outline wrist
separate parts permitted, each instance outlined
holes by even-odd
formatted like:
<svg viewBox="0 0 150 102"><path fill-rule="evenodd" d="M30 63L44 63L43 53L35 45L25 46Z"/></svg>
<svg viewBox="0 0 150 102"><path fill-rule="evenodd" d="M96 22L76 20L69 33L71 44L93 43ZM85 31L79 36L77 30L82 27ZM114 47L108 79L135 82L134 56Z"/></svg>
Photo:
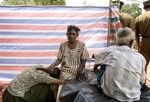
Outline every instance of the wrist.
<svg viewBox="0 0 150 102"><path fill-rule="evenodd" d="M77 72L82 72L82 69L78 68Z"/></svg>

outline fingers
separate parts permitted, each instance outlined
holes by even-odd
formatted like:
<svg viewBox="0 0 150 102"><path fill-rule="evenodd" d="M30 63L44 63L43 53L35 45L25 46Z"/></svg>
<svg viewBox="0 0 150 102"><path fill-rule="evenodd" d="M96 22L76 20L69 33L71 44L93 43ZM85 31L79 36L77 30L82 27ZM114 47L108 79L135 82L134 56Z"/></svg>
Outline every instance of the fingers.
<svg viewBox="0 0 150 102"><path fill-rule="evenodd" d="M42 68L36 68L36 70L45 70Z"/></svg>
<svg viewBox="0 0 150 102"><path fill-rule="evenodd" d="M77 77L78 80L83 80L83 81L87 80L87 79L84 74L78 74Z"/></svg>
<svg viewBox="0 0 150 102"><path fill-rule="evenodd" d="M98 73L99 72L97 68L96 70L95 68L94 73Z"/></svg>
<svg viewBox="0 0 150 102"><path fill-rule="evenodd" d="M84 81L88 79L84 77L83 77L77 77L78 80L83 80Z"/></svg>
<svg viewBox="0 0 150 102"><path fill-rule="evenodd" d="M52 64L47 68L50 68L52 70L56 67Z"/></svg>

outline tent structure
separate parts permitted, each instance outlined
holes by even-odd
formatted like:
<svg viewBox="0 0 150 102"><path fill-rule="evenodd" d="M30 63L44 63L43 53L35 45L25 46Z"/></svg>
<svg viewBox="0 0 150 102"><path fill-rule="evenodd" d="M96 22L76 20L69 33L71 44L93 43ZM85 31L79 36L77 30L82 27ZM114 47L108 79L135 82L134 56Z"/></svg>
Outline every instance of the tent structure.
<svg viewBox="0 0 150 102"><path fill-rule="evenodd" d="M47 7L31 6L0 6L0 81L8 82L14 78L22 71L27 68L31 66L39 64L41 65L48 66L55 61L59 47L60 43L67 40L66 37L66 30L68 25L74 25L78 26L81 30L78 40L85 42L85 43L90 55L91 55L95 52L99 51L113 44L112 36L117 28L121 27L118 17L118 11L117 7L111 6L100 7L98 6L84 6L80 7L68 6L51 6ZM86 64L86 68L91 68L93 64L91 59L89 59Z"/></svg>
<svg viewBox="0 0 150 102"><path fill-rule="evenodd" d="M50 6L44 7L40 6L0 6L0 85L7 83L17 76L20 72L34 65L40 64L46 66L48 66L55 61L60 43L67 40L66 37L66 30L68 25L74 25L78 26L81 30L78 40L85 42L85 43L90 55L105 48L114 44L115 43L113 38L116 32L121 26L119 19L118 12L118 5L115 5L110 2L110 4L104 7L98 6L77 6L79 7L71 6ZM86 64L86 68L91 68L94 63L92 59L89 59ZM91 85L86 83L78 83L78 88L81 89L83 84L90 88L91 88ZM86 97L85 92L83 93L77 90L73 95L76 97L78 94L82 95ZM62 97L61 99L63 100L63 93L61 93ZM84 102L88 102L86 98ZM90 93L86 95L89 95L94 93ZM69 86L74 85L73 83ZM68 88L68 86L65 87ZM95 88L92 89L95 90ZM66 91L67 93L67 88ZM97 101L92 101L95 102Z"/></svg>

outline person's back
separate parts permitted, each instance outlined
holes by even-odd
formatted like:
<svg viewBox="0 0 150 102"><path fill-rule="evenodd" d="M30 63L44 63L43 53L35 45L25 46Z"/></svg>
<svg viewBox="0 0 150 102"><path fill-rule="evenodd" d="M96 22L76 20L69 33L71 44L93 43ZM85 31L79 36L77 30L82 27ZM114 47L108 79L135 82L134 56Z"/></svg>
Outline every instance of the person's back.
<svg viewBox="0 0 150 102"><path fill-rule="evenodd" d="M26 91L29 90L31 86L35 85L41 82L41 83L45 83L50 84L51 82L52 81L56 79L52 77L47 73L46 73L43 71L36 70L36 68L44 68L41 66L34 66L21 72L21 74L19 74L16 78L11 81L7 88L7 89L12 95L19 96L23 97Z"/></svg>
<svg viewBox="0 0 150 102"><path fill-rule="evenodd" d="M122 13L122 8L124 4L124 2L120 1L119 2L119 16L120 22L122 26L122 28L127 27L132 28L130 29L134 30L132 17L128 14L123 12ZM119 1L115 1L113 2L117 2Z"/></svg>
<svg viewBox="0 0 150 102"><path fill-rule="evenodd" d="M120 101L136 101L140 99L141 91L140 93L141 84L144 84L145 80L145 76L146 76L145 72L145 68L146 62L144 57L139 53L132 50L131 48L134 42L134 34L131 28L126 27L119 30L116 35L116 41L117 46L111 46L100 52L94 54L93 56L95 59L95 66L100 65L105 65L105 70L103 75L101 75L102 77L100 81L100 90L101 90L108 96Z"/></svg>
<svg viewBox="0 0 150 102"><path fill-rule="evenodd" d="M145 57L147 63L146 66L149 64L150 58L150 45L149 47L150 39L150 1L146 1L144 2L143 3L143 4L145 12L141 14L141 15L136 18L135 23L135 31L136 39L138 47L138 51ZM147 66L145 70L147 71Z"/></svg>
<svg viewBox="0 0 150 102"><path fill-rule="evenodd" d="M145 12L136 18L136 25L139 29L141 34L141 36L145 37L149 36L150 38L150 11L146 11L148 12Z"/></svg>
<svg viewBox="0 0 150 102"><path fill-rule="evenodd" d="M55 98L54 95L54 91L56 90L52 90L51 86L52 84L55 85L63 84L64 82L64 78L61 73L60 69L56 67L52 70L51 70L48 68L44 68L44 67L40 65L35 65L37 66L32 66L32 67L27 69L23 71L19 74L18 74L16 78L15 78L9 83L8 87L7 87L2 95L2 101L5 102L50 102L50 101L54 102ZM48 96L50 97L47 97Z"/></svg>
<svg viewBox="0 0 150 102"><path fill-rule="evenodd" d="M129 14L120 12L119 14L119 18L122 26L124 29L124 27L128 27L132 29L133 29L133 24L131 16Z"/></svg>
<svg viewBox="0 0 150 102"><path fill-rule="evenodd" d="M107 50L105 53L105 55L107 51L107 56L105 59L107 60L104 60L106 65L106 73L104 74L104 78L101 86L105 94L114 98L121 101L132 101L139 100L141 92L140 91L141 86L140 83L139 83L143 68L143 56L131 50L129 47L125 46L113 46L109 48Z"/></svg>

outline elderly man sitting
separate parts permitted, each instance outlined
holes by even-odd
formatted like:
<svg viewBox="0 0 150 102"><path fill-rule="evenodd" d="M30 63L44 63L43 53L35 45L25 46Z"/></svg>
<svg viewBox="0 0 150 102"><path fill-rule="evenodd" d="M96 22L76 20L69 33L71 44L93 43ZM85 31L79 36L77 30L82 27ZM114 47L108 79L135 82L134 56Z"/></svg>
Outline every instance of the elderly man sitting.
<svg viewBox="0 0 150 102"><path fill-rule="evenodd" d="M97 67L102 65L102 73L101 71L98 77L98 84L99 88L103 91L103 93L110 97L111 97L119 101L136 101L140 100L141 90L140 92L141 86L141 85L145 83L145 79L146 75L145 72L145 68L146 62L144 57L139 53L132 50L131 47L133 44L135 37L134 38L134 33L131 29L126 27L118 31L118 32L116 35L116 37L117 45L113 46L111 46L100 52L93 54L93 56L95 59L95 69L96 71Z"/></svg>

